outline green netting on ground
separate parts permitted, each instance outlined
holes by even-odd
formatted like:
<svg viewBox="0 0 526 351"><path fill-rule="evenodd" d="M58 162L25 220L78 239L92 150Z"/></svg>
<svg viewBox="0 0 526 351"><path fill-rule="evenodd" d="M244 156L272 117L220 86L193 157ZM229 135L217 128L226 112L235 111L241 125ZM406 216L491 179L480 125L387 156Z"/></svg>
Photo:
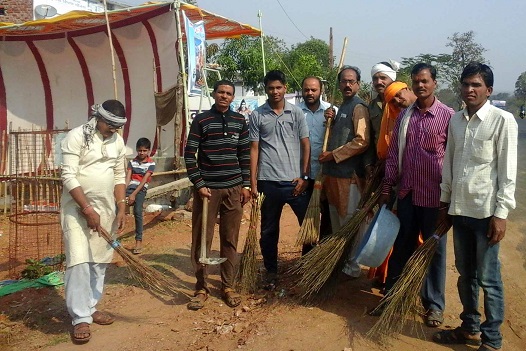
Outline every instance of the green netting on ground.
<svg viewBox="0 0 526 351"><path fill-rule="evenodd" d="M64 284L64 272L53 272L37 279L29 280L24 279L22 280L9 280L0 282L0 296L3 296L14 293L27 288L39 288L49 286L58 286Z"/></svg>

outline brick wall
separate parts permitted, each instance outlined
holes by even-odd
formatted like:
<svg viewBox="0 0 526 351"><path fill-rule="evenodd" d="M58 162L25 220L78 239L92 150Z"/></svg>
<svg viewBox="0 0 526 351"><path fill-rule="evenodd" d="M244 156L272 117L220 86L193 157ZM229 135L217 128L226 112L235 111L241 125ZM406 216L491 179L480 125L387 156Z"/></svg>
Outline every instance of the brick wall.
<svg viewBox="0 0 526 351"><path fill-rule="evenodd" d="M15 24L23 23L29 21L33 19L33 11L32 7L33 3L33 0L0 0L0 9L4 9L6 15L0 15L0 22L17 23Z"/></svg>

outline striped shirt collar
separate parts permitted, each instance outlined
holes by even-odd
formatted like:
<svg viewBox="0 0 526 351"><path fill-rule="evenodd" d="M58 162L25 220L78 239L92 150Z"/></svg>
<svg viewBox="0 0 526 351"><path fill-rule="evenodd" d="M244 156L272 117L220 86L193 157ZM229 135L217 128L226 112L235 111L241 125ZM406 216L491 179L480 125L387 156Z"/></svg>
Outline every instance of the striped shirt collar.
<svg viewBox="0 0 526 351"><path fill-rule="evenodd" d="M426 112L430 113L431 115L436 116L440 108L441 103L437 97L435 95L433 103ZM417 101L415 101L415 102L413 105L415 110L417 110L421 113L422 109L420 109L417 103Z"/></svg>
<svg viewBox="0 0 526 351"><path fill-rule="evenodd" d="M149 163L153 162L153 160L149 155L144 161L140 161L136 155L133 160L138 162L141 163Z"/></svg>
<svg viewBox="0 0 526 351"><path fill-rule="evenodd" d="M233 112L230 108L226 111L224 112L219 111L215 106L215 104L213 104L210 110L212 112L215 114L224 115L224 116L228 116L232 115L232 111Z"/></svg>

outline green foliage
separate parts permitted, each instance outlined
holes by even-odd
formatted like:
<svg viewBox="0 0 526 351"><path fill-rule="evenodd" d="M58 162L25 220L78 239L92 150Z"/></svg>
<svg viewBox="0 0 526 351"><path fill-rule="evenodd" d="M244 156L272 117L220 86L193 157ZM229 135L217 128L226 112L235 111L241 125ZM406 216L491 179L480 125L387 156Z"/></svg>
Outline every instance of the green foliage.
<svg viewBox="0 0 526 351"><path fill-rule="evenodd" d="M526 72L524 72L519 75L515 84L515 90L514 94L517 99L526 100Z"/></svg>
<svg viewBox="0 0 526 351"><path fill-rule="evenodd" d="M45 265L38 260L34 259L27 259L26 262L27 266L21 273L22 278L29 279L36 279L48 274L52 272L53 268L50 266Z"/></svg>
<svg viewBox="0 0 526 351"><path fill-rule="evenodd" d="M60 254L50 259L46 259L47 262L45 263L40 260L34 259L26 259L25 264L26 262L27 266L21 273L22 278L29 279L37 279L50 273L56 269L53 267L65 261L65 254Z"/></svg>
<svg viewBox="0 0 526 351"><path fill-rule="evenodd" d="M322 40L313 38L288 48L282 40L271 36L264 36L266 70L278 69L286 73L288 84L288 92L301 91L301 82L305 76L316 76L328 81L330 90L334 84L330 78L333 72L329 66L329 45ZM241 38L225 40L218 51L211 57L210 61L218 63L222 68L222 74L224 78L234 81L242 80L245 86L252 89L257 93L263 93L262 81L264 76L263 69L261 47L261 42L259 37L242 36Z"/></svg>
<svg viewBox="0 0 526 351"><path fill-rule="evenodd" d="M456 101L450 106L454 108L460 108L462 104L460 93L460 83L459 79L464 68L469 62L476 61L484 63L488 63L483 54L486 50L483 46L475 41L475 34L472 30L464 33L455 32L452 36L447 38L449 41L445 46L452 48L452 54L421 54L415 57L409 58L403 58L401 63L402 65L401 73L409 77L412 67L419 62L424 62L433 65L437 70L437 81L446 85L449 90L454 93L456 97Z"/></svg>
<svg viewBox="0 0 526 351"><path fill-rule="evenodd" d="M222 43L219 51L210 60L216 62L223 68L222 74L223 78L235 81L243 80L245 86L250 88L257 92L262 92L261 85L264 76L263 71L262 61L261 42L259 37L243 36L236 39L227 39ZM274 37L269 36L264 39L265 53L265 62L267 70L276 69L280 69L280 56L285 50L285 45L283 41Z"/></svg>
<svg viewBox="0 0 526 351"><path fill-rule="evenodd" d="M293 45L284 58L284 63L288 68L286 72L291 76L289 80L289 91L301 91L301 81L308 76L316 76L321 78L326 81L330 73L329 60L329 47L327 43L322 40L313 38L312 37L304 43Z"/></svg>

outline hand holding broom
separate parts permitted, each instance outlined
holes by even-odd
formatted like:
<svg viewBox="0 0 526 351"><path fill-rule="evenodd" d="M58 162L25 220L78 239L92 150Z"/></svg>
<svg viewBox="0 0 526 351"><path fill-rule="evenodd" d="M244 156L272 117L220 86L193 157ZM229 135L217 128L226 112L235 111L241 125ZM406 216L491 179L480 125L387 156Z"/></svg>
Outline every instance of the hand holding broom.
<svg viewBox="0 0 526 351"><path fill-rule="evenodd" d="M312 245L316 244L319 238L320 218L320 198L322 186L322 172L321 168L315 179L314 188L310 199L305 217L302 223L298 234L297 245ZM324 139L322 149L322 153L326 151L332 122L333 118L331 117L326 119ZM347 44L347 38L345 36L339 63L337 69L337 73L339 73L344 61ZM328 110L334 111L334 99L338 83L337 81L333 87L333 91L331 97L331 104Z"/></svg>

